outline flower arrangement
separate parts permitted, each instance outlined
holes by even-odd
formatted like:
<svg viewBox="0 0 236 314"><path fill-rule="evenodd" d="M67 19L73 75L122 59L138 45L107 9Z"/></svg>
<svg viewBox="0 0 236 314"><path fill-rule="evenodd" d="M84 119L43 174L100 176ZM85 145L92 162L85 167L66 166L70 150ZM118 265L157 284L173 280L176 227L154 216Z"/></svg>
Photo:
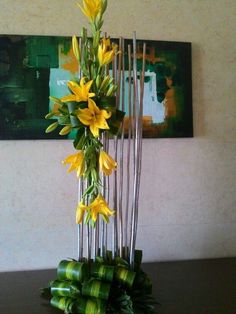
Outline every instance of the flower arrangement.
<svg viewBox="0 0 236 314"><path fill-rule="evenodd" d="M151 283L148 277L141 269L142 252L135 249L138 213L138 201L141 169L142 127L142 104L145 62L141 76L139 89L138 86L136 60L136 41L134 35L133 54L129 45L128 49L129 69L128 73L129 89L129 131L127 157L127 174L126 209L123 205L124 149L124 84L125 80L124 53L124 40L120 38L119 45L113 43L107 35L102 35L103 17L107 7L107 0L83 0L83 5L77 4L90 23L91 33L88 37L87 29L83 28L80 38L72 36L72 49L78 63L79 72L77 77L69 81L67 85L70 93L59 99L52 96L50 98L54 105L51 111L46 115L46 119L57 119L46 129L47 133L61 127L59 134L63 136L68 134L73 130L76 134L73 144L76 151L64 159L62 163L68 167L68 172L75 171L79 182L79 198L76 210L76 223L78 227L78 259L66 260L61 261L57 269L57 279L49 284L44 291L50 298L51 305L68 313L100 314L105 313L154 313L154 301L151 296ZM109 152L109 145L112 136L114 145L114 158ZM112 242L108 243L109 231L112 235ZM133 184L133 199L130 201L131 188ZM119 140L120 162L118 164L118 144ZM111 219L112 231L107 227ZM130 169L131 159L133 160L132 174ZM111 197L114 205L110 209Z"/></svg>
<svg viewBox="0 0 236 314"><path fill-rule="evenodd" d="M67 157L62 164L69 164L68 172L76 171L78 178L82 177L87 180L88 185L77 208L76 219L76 223L81 223L85 215L86 223L91 223L94 227L99 215L108 223L110 216L114 215L114 211L109 208L106 201L101 194L102 187L99 172L103 172L106 175L110 175L117 165L113 158L102 149L103 145L101 141L101 137L108 129L111 133L116 134L123 119L124 113L116 108L115 98L114 95L117 89L117 85L108 72L109 64L113 62L114 58L119 52L116 45L111 43L109 38L105 37L101 38L101 28L103 24L103 15L107 6L107 1L94 0L92 1L84 1L83 6L77 4L88 19L89 19L92 31L91 38L87 38L87 30L83 28L80 45L75 35L72 39L72 45L74 54L78 62L80 73L79 78L68 82L68 87L71 93L59 99L54 97L50 97L54 104L52 111L45 118L57 117L58 121L53 123L47 128L46 132L51 132L60 125L62 125L59 135L67 135L72 129L76 129L77 133L74 143L74 147L77 151L76 153Z"/></svg>

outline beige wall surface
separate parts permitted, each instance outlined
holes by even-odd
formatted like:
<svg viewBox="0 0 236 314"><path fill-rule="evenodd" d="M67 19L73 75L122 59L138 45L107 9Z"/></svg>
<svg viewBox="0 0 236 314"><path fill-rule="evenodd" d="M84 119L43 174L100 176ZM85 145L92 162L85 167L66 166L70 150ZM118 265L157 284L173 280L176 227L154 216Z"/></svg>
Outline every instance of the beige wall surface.
<svg viewBox="0 0 236 314"><path fill-rule="evenodd" d="M144 140L143 151L143 171L140 202L140 212L138 246L144 250L144 261L223 257L236 255L236 88L236 42L235 38L236 20L236 0L110 0L103 30L114 36L131 37L134 29L140 38L174 41L192 41L192 47L194 138L186 139L156 139ZM74 223L74 208L76 201L76 181L73 174L68 176L59 162L73 149L70 141L0 141L0 271L55 267L61 258L76 257L76 227ZM0 34L11 34L72 35L79 32L81 28L86 22L75 5L75 0L0 0Z"/></svg>

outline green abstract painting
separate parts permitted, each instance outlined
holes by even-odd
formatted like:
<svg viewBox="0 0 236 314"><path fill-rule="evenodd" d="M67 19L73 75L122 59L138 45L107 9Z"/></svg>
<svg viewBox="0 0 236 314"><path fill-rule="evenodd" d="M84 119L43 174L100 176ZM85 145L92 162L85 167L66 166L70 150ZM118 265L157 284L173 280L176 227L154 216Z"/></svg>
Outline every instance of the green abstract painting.
<svg viewBox="0 0 236 314"><path fill-rule="evenodd" d="M45 36L0 35L0 139L65 139L56 131L45 135L45 129L53 122L44 119L50 108L49 94L59 98L68 93L67 82L72 78L77 77L78 67L72 52L71 37ZM144 90L143 137L151 138L166 137L193 137L192 100L191 63L191 43L156 41L146 41L147 47ZM142 67L142 47L144 40L137 40L137 65L139 71ZM128 69L124 76L124 84L128 84ZM128 95L124 94L125 104L128 104ZM126 48L132 41L127 39L125 43ZM127 55L125 56L126 70L128 67ZM74 134L70 134L67 138L72 138Z"/></svg>

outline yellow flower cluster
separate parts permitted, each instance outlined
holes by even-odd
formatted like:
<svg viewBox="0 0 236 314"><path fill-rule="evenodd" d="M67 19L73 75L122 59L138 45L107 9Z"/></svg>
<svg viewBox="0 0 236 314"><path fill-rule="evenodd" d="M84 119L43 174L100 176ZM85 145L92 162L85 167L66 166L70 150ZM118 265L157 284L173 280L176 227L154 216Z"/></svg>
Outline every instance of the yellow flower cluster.
<svg viewBox="0 0 236 314"><path fill-rule="evenodd" d="M88 205L84 205L82 201L78 204L76 212L76 223L79 224L83 221L84 213L87 211L91 217L91 218L94 223L96 222L99 215L101 215L106 222L109 222L109 217L114 215L115 212L109 208L107 203L101 194L99 194L94 200L93 202Z"/></svg>
<svg viewBox="0 0 236 314"><path fill-rule="evenodd" d="M65 159L61 162L65 165L68 164L70 164L70 166L67 171L69 172L76 171L77 175L77 177L81 177L84 173L85 165L84 155L83 151L78 151L77 153L70 155Z"/></svg>
<svg viewBox="0 0 236 314"><path fill-rule="evenodd" d="M89 99L88 102L88 108L82 109L79 110L78 117L81 122L85 125L89 126L90 130L94 137L98 137L99 135L99 129L109 129L109 127L106 121L108 119L111 117L111 113L97 107L96 103L91 99Z"/></svg>
<svg viewBox="0 0 236 314"><path fill-rule="evenodd" d="M73 102L73 101L77 102L88 101L89 98L95 96L95 93L93 93L89 92L90 89L93 82L93 80L88 81L90 82L85 83L85 79L86 78L82 77L79 84L73 81L69 81L67 84L69 88L72 92L74 94L70 94L61 98L61 102Z"/></svg>
<svg viewBox="0 0 236 314"><path fill-rule="evenodd" d="M86 17L93 22L94 22L99 14L101 14L105 2L104 2L101 0L83 0L83 8L78 2L77 4Z"/></svg>
<svg viewBox="0 0 236 314"><path fill-rule="evenodd" d="M99 158L99 162L100 170L107 176L111 175L112 171L116 169L117 165L117 164L111 156L106 153L106 152L102 150L100 153Z"/></svg>
<svg viewBox="0 0 236 314"><path fill-rule="evenodd" d="M47 133L54 131L59 125L63 125L59 133L61 135L67 135L73 130L77 132L74 142L74 146L77 152L66 157L62 162L65 165L69 165L67 172L75 171L78 178L82 177L87 180L88 186L82 197L82 201L78 204L76 214L76 223L82 223L85 213L87 213L85 223L91 221L93 226L100 214L107 223L109 221L109 217L114 215L114 211L111 210L101 194L101 180L99 171L108 177L117 168L117 164L115 160L101 148L103 147L100 137L101 133L110 129L116 134L122 118L115 105L115 93L117 89L114 78L109 75L109 64L113 62L115 56L119 53L117 45L111 43L110 38L105 37L101 38L101 29L103 22L103 15L107 6L107 0L83 0L82 4L77 3L78 6L91 23L92 37L87 37L87 32L84 28L79 42L76 36L72 36L72 49L75 57L78 63L78 68L81 74L77 80L71 80L67 83L70 93L60 98L50 97L54 104L51 112L46 115L46 119L56 118L58 120L52 123L46 130ZM86 203L83 201L87 199Z"/></svg>
<svg viewBox="0 0 236 314"><path fill-rule="evenodd" d="M103 38L101 43L99 44L98 51L98 58L100 66L103 66L108 64L112 62L117 52L117 45L113 44L114 45L111 45L110 40L110 38Z"/></svg>
<svg viewBox="0 0 236 314"><path fill-rule="evenodd" d="M76 153L68 156L61 162L65 165L70 164L70 166L67 171L69 172L76 171L77 173L77 177L80 177L84 175L85 165L85 160L83 151L79 151ZM112 174L113 170L116 170L117 164L111 156L105 152L106 151L101 150L99 156L99 161L100 171L101 171L107 176Z"/></svg>

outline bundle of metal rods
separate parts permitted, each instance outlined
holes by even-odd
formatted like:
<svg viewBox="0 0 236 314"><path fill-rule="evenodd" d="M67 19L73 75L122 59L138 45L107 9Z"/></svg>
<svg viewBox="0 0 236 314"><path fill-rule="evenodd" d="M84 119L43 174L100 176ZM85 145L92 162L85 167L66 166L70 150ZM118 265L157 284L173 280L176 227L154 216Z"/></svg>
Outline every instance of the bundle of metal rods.
<svg viewBox="0 0 236 314"><path fill-rule="evenodd" d="M134 32L133 36L132 45L128 45L127 51L125 51L124 38L119 38L119 51L114 60L112 66L112 70L107 69L107 73L113 76L114 80L118 87L116 94L116 105L119 110L126 111L128 130L125 127L125 122L122 123L119 134L112 139L105 133L102 134L101 141L106 152L113 155L118 164L118 169L110 176L102 176L103 192L103 196L109 204L109 207L115 210L116 214L107 225L100 217L97 221L95 228L81 223L78 227L78 260L85 258L89 260L99 256L104 256L108 250L112 252L113 257L118 256L127 260L132 267L134 264L134 255L136 243L139 211L139 196L142 161L142 126L143 108L145 65L146 44L143 45L142 68L138 74L136 57L137 53L136 35ZM84 179L80 179L78 186L78 197L80 201L87 184ZM125 55L127 56L128 64L125 70ZM127 139L125 139L125 129L126 131Z"/></svg>

